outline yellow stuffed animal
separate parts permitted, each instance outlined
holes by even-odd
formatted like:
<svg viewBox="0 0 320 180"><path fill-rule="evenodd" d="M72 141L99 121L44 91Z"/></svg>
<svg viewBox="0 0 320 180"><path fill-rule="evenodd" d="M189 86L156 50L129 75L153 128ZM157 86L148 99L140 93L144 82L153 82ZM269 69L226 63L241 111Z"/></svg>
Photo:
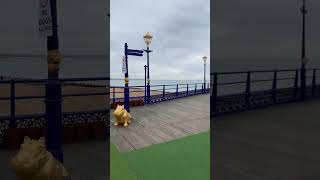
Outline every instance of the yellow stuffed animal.
<svg viewBox="0 0 320 180"><path fill-rule="evenodd" d="M131 123L131 119L132 119L131 115L128 113L124 107L124 105L117 105L117 106L116 110L113 112L113 116L114 115L116 119L114 125L117 126L121 124L126 127L127 126Z"/></svg>
<svg viewBox="0 0 320 180"><path fill-rule="evenodd" d="M24 137L24 141L15 157L12 158L10 162L10 166L12 170L16 175L19 180L69 180L70 178L69 174L60 162L52 156L52 154L46 150L45 145L45 140L42 136L39 140L32 140L28 137Z"/></svg>

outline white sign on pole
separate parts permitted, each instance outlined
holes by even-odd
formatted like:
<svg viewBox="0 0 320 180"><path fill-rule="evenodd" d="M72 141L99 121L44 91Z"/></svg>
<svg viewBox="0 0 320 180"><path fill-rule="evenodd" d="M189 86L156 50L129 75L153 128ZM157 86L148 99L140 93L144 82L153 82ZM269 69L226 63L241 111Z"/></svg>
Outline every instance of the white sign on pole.
<svg viewBox="0 0 320 180"><path fill-rule="evenodd" d="M122 61L122 73L126 73L127 71L126 65L125 56L123 56Z"/></svg>
<svg viewBox="0 0 320 180"><path fill-rule="evenodd" d="M39 35L42 37L52 36L53 32L52 27L52 20L51 13L50 0L39 0L39 17L38 21L39 27Z"/></svg>

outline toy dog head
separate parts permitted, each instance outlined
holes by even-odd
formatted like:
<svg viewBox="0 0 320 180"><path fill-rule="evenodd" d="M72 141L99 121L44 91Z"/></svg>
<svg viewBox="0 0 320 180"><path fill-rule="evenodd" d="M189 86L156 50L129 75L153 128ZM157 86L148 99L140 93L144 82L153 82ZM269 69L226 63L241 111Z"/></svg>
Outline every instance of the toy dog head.
<svg viewBox="0 0 320 180"><path fill-rule="evenodd" d="M20 149L16 156L12 158L11 163L10 161L11 168L15 174L20 175L30 175L38 173L38 172L44 165L48 159L48 155L49 155L45 147L45 140L42 136L39 140L32 140L28 137L26 136L23 143L21 144Z"/></svg>
<svg viewBox="0 0 320 180"><path fill-rule="evenodd" d="M125 112L126 111L124 107L124 105L117 105L117 107L115 111L113 112L114 116L118 117L122 116Z"/></svg>

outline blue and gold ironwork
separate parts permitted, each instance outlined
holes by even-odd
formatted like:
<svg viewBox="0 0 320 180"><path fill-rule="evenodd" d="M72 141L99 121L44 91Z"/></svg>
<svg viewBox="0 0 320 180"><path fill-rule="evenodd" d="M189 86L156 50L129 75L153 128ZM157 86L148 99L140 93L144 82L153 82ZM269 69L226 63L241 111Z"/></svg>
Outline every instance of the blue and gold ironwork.
<svg viewBox="0 0 320 180"><path fill-rule="evenodd" d="M15 80L0 80L0 85L9 84L11 88L10 89L11 92L9 97L0 96L0 100L6 101L10 101L10 114L2 116L0 116L0 147L4 147L4 132L10 128L22 128L43 127L47 127L47 117L45 113L35 114L16 115L16 100L23 100L40 99L45 100L47 95L41 95L19 96L15 95L16 89L16 84L32 84L40 87L45 85L48 79L28 80L25 79L21 80L17 79ZM109 119L110 119L108 104L103 108L94 110L82 111L69 111L61 112L61 118L62 126L73 124L87 123L100 122L104 122L106 126L106 134L108 134L109 126ZM74 85L87 87L88 84L90 88L91 86L100 87L103 85L96 85L88 83L79 83L83 82L109 81L109 77L98 77L96 78L70 78L58 79L60 86ZM104 85L105 89L103 92L72 93L65 93L61 94L61 99L70 97L89 96L101 96L106 97L106 103L108 103L108 99L109 93L107 90L108 86ZM62 131L56 131L53 133L62 133Z"/></svg>

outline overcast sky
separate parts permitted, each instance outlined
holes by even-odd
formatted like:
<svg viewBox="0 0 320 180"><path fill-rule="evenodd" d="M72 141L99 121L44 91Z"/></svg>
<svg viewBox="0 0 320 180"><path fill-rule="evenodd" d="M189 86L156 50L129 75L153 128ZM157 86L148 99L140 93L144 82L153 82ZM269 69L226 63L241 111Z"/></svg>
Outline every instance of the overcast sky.
<svg viewBox="0 0 320 180"><path fill-rule="evenodd" d="M246 63L253 65L258 64L265 64L272 63L276 66L286 63L300 65L299 59L301 55L301 29L302 19L300 9L302 0L236 0L215 0L212 5L213 17L213 41L212 46L214 60L211 65L222 63L228 64L231 66ZM309 12L307 15L306 27L307 47L307 55L310 59L310 66L320 64L320 53L319 49L320 35L320 1L314 0L308 4ZM221 60L221 58L231 58ZM219 72L219 69L214 70Z"/></svg>
<svg viewBox="0 0 320 180"><path fill-rule="evenodd" d="M154 37L150 47L153 51L150 55L150 75L151 79L172 79L176 80L189 79L203 79L203 65L202 56L210 56L210 0L164 0L160 1L140 0L111 0L110 38L111 38L110 46L111 70L111 78L123 78L121 59L124 54L124 43L127 42L130 49L142 49L147 47L142 37L148 30ZM129 78L144 78L144 67L146 61L146 54L142 57L129 56ZM209 77L209 62L207 68L208 79Z"/></svg>
<svg viewBox="0 0 320 180"><path fill-rule="evenodd" d="M107 0L94 0L90 1L86 0L57 0L58 4L58 19L60 44L60 48L62 52L70 54L107 54L107 25L108 19L106 18ZM38 6L39 0L24 1L18 0L0 0L0 40L1 44L0 49L0 54L13 53L42 53L42 54L46 53L46 39L39 39L38 32Z"/></svg>

